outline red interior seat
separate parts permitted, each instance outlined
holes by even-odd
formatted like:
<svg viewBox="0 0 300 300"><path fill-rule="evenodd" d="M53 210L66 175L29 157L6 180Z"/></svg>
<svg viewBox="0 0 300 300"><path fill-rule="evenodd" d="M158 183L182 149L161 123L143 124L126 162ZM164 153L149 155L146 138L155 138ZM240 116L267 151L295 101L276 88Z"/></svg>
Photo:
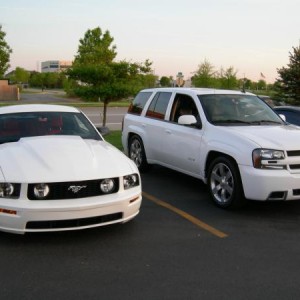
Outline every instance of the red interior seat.
<svg viewBox="0 0 300 300"><path fill-rule="evenodd" d="M63 124L63 121L61 116L57 116L59 117L53 117L51 121L51 125L49 133L52 134L57 134L61 132Z"/></svg>

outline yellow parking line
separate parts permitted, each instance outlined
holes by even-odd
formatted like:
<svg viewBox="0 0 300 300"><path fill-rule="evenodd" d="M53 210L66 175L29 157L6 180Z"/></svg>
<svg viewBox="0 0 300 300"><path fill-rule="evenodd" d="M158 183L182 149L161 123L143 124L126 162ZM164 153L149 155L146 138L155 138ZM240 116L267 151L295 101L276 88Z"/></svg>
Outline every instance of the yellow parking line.
<svg viewBox="0 0 300 300"><path fill-rule="evenodd" d="M163 201L145 192L142 192L143 196L149 200L153 202L174 212L201 228L220 238L226 238L228 235L217 229L209 225L198 219L183 211Z"/></svg>

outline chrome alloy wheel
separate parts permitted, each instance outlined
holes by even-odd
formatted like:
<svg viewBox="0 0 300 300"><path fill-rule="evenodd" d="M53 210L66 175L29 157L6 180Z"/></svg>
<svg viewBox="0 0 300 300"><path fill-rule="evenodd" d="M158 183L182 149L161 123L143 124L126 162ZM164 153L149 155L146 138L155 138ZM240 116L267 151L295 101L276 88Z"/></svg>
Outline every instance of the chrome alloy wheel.
<svg viewBox="0 0 300 300"><path fill-rule="evenodd" d="M225 164L220 162L215 165L214 166L211 173L210 182L210 186L212 194L216 201L220 203L221 204L226 204L230 202L231 202L234 191L234 178L232 173L229 167Z"/></svg>
<svg viewBox="0 0 300 300"><path fill-rule="evenodd" d="M141 144L139 140L135 138L136 139L133 139L130 145L130 159L132 159L134 161L138 168L140 167L143 161L143 149Z"/></svg>

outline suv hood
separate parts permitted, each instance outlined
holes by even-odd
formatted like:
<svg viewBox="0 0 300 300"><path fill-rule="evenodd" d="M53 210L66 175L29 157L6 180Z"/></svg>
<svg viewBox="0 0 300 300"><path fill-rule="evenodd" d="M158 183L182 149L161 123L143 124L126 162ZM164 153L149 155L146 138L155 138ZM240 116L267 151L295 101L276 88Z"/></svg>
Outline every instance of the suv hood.
<svg viewBox="0 0 300 300"><path fill-rule="evenodd" d="M137 172L133 163L122 153L111 145L104 141L86 140L76 136L48 136L46 137L38 137L24 138L17 142L4 144L0 145L0 176L5 180L15 182L51 182L74 181L88 180L92 179L116 177Z"/></svg>
<svg viewBox="0 0 300 300"><path fill-rule="evenodd" d="M244 139L246 138L251 141L259 147L264 148L276 149L281 150L300 150L299 137L300 139L300 128L296 126L290 125L281 125L277 126L270 125L266 126L239 126L221 127L226 131L231 133Z"/></svg>

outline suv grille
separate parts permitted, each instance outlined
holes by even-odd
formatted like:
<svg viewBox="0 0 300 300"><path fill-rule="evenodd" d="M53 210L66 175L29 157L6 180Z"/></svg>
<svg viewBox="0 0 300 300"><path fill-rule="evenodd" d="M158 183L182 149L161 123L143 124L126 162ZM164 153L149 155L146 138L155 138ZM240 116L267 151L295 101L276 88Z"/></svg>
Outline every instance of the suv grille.
<svg viewBox="0 0 300 300"><path fill-rule="evenodd" d="M291 158L291 159L288 166L289 166L290 171L293 173L297 172L297 174L300 170L300 150L293 150L291 151L287 151L287 156Z"/></svg>
<svg viewBox="0 0 300 300"><path fill-rule="evenodd" d="M287 151L287 154L289 157L300 156L300 150L296 150L292 151Z"/></svg>

